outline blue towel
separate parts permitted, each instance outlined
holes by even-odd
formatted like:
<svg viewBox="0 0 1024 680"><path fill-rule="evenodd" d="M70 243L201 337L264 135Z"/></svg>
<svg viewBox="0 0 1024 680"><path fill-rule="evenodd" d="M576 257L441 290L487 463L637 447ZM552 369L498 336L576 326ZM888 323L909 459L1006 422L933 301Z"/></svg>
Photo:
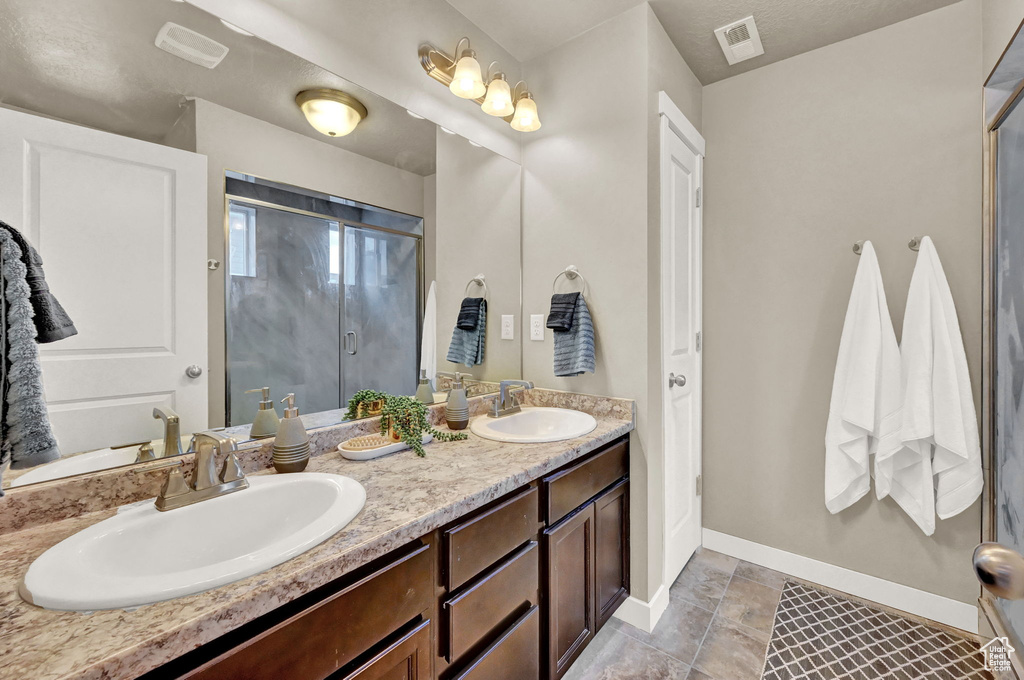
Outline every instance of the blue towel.
<svg viewBox="0 0 1024 680"><path fill-rule="evenodd" d="M588 307L581 293L577 298L572 320L572 326L568 331L554 331L554 374L559 377L571 377L578 376L586 372L594 373L596 361L595 356L594 329Z"/></svg>
<svg viewBox="0 0 1024 680"><path fill-rule="evenodd" d="M478 317L474 329L470 330L463 329L456 325L447 355L447 360L453 363L471 366L482 364L484 357L486 330L486 301L482 301L478 306Z"/></svg>

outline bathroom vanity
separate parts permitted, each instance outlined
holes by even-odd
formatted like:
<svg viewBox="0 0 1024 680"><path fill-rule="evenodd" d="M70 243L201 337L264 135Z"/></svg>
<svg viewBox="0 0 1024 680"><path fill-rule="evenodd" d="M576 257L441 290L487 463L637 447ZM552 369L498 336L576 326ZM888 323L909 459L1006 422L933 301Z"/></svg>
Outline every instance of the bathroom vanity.
<svg viewBox="0 0 1024 680"><path fill-rule="evenodd" d="M559 678L626 597L629 589L628 544L628 441L624 437L470 513L144 676L148 679L183 678L198 680L295 680L403 678L477 680Z"/></svg>
<svg viewBox="0 0 1024 680"><path fill-rule="evenodd" d="M111 470L77 482L92 485L90 496L117 501L105 509L67 517L67 506L53 507L54 519L17 530L0 528L0 609L4 610L5 634L0 639L0 679L31 677L38 680L161 678L361 678L561 678L627 595L629 586L628 525L629 461L628 436L634 425L634 402L535 389L522 395L525 406L560 407L591 413L598 424L590 434L566 441L529 444L490 441L471 434L467 441L430 443L423 459L408 451L365 462L346 461L333 447L374 427L372 419L313 430L314 454L306 471L340 474L358 481L366 490L366 504L353 521L326 542L259 574L207 591L134 609L83 613L45 610L20 600L17 583L35 558L60 541L115 514L131 479ZM272 473L266 443L239 451L249 479ZM473 417L486 413L494 397L470 398ZM441 405L431 408L433 421L443 417ZM223 531L231 532L232 517L223 517Z"/></svg>

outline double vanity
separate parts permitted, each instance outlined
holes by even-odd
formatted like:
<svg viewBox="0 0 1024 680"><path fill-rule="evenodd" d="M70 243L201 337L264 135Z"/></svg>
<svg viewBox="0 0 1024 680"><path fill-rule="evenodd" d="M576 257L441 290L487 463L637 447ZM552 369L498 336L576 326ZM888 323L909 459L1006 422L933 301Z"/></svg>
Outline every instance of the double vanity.
<svg viewBox="0 0 1024 680"><path fill-rule="evenodd" d="M524 393L522 412L503 418L479 417L468 441L431 443L422 459L408 451L365 462L345 461L334 448L343 440L373 429L375 421L360 421L313 430L314 455L306 472L279 476L266 466L262 442L237 451L249 484L247 489L162 513L149 501L60 519L0 536L0 576L5 623L0 678L279 678L321 680L328 678L559 678L628 594L628 434L634 427L633 402L534 389ZM475 417L487 412L495 397L470 399ZM588 423L592 432L565 439ZM439 422L442 408L436 405L429 415Z"/></svg>

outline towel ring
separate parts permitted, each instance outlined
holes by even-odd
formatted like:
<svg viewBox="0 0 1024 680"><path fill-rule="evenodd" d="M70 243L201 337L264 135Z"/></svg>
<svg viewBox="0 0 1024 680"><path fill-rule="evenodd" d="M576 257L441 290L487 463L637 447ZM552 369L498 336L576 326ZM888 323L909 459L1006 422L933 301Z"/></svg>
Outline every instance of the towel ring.
<svg viewBox="0 0 1024 680"><path fill-rule="evenodd" d="M923 236L915 236L910 240L908 244L908 248L913 251L919 251L919 250Z"/></svg>
<svg viewBox="0 0 1024 680"><path fill-rule="evenodd" d="M467 284L465 290L464 297L469 297L469 290L474 284L483 288L483 293L482 297L487 298L488 290L484 274L481 273L471 279Z"/></svg>
<svg viewBox="0 0 1024 680"><path fill-rule="evenodd" d="M575 265L571 265L555 276L553 283L553 295L555 292L555 287L559 278L564 276L570 281L574 280L578 277L583 283L583 292L585 298L588 294L589 286L584 276L580 273Z"/></svg>
<svg viewBox="0 0 1024 680"><path fill-rule="evenodd" d="M862 255L864 240L855 242L853 246L853 250L854 254L858 255Z"/></svg>

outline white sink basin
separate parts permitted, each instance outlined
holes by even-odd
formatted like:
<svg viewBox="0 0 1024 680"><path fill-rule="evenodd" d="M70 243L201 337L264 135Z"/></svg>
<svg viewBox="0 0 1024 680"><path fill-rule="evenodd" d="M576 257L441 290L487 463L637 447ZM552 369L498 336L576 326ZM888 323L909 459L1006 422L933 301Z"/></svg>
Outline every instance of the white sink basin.
<svg viewBox="0 0 1024 680"><path fill-rule="evenodd" d="M9 486L15 487L113 468L131 464L136 461L139 449L138 445L113 449L107 448L71 455L65 458L32 469L14 479ZM163 439L151 441L154 451L154 455L158 458L162 457L164 446ZM191 439L191 435L182 436L183 449L187 449Z"/></svg>
<svg viewBox="0 0 1024 680"><path fill-rule="evenodd" d="M579 411L557 408L523 407L521 412L496 419L486 415L478 417L471 422L470 429L474 434L487 439L504 442L537 443L558 441L576 438L588 434L596 428L597 422L593 416Z"/></svg>
<svg viewBox="0 0 1024 680"><path fill-rule="evenodd" d="M340 475L313 473L249 477L250 488L162 513L151 503L127 509L70 537L45 552L31 564L19 589L24 600L48 609L80 611L134 607L201 592L265 571L322 543L351 522L365 504L365 490L357 481Z"/></svg>

